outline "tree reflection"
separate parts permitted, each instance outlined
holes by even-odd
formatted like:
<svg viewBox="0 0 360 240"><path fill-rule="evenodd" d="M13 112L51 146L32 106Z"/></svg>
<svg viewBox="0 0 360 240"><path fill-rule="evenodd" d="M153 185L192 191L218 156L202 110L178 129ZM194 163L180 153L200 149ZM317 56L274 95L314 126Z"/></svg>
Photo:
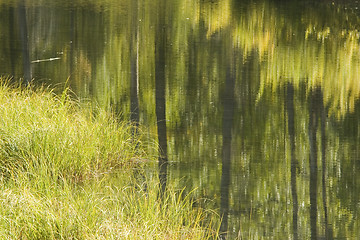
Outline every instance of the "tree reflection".
<svg viewBox="0 0 360 240"><path fill-rule="evenodd" d="M103 108L111 105L117 112L130 117L136 124L139 120L139 104L142 110L141 120L150 130L158 133L160 152L158 169L162 190L167 186L168 167L167 154L175 162L187 163L171 170L172 179L182 187L197 188L194 192L198 196L206 195L215 200L206 207L220 210L223 217L221 231L242 229L242 236L262 236L279 239L289 237L300 238L332 237L332 225L336 236L343 237L350 233L357 233L359 192L359 181L355 173L359 166L359 138L358 130L360 85L358 80L360 52L359 47L358 20L342 10L332 8L299 10L298 5L280 7L276 2L259 0L244 2L232 0L216 1L154 1L111 1L94 1L90 4L78 0L70 10L58 8L47 14L48 7L38 9L38 4L26 3L31 10L25 12L14 5L2 11L1 25L10 26L10 38L19 40L21 35L23 40L15 46L16 41L4 42L5 37L1 36L2 46L23 50L23 61L29 48L26 44L26 25L31 36L40 36L40 41L30 41L33 56L60 51L64 52L62 60L71 64L38 64L33 69L34 75L50 79L52 85L65 80L70 72L72 89L81 97L93 97ZM30 71L29 59L22 64L19 57L21 52L9 56L2 52L2 65L17 75ZM311 200L311 222L308 209L303 210ZM310 182L305 173L310 166ZM229 208L238 211L230 216ZM49 18L53 21L52 28L48 27ZM41 41L44 32L48 32L46 39ZM182 181L184 176L189 176L190 181ZM222 155L217 151L222 144ZM288 211L291 198L292 212ZM288 138L290 149L285 148Z"/></svg>
<svg viewBox="0 0 360 240"><path fill-rule="evenodd" d="M296 178L297 162L295 154L295 137L294 114L294 89L293 84L289 83L288 82L287 89L286 102L288 121L288 132L290 140L291 154L291 191L292 195L293 215L293 235L295 240L298 239L298 206L297 185Z"/></svg>
<svg viewBox="0 0 360 240"><path fill-rule="evenodd" d="M18 7L18 19L19 31L21 42L22 55L23 63L24 79L24 83L27 84L29 83L32 77L31 72L30 58L29 54L28 37L28 30L27 25L26 10L24 0L19 2Z"/></svg>
<svg viewBox="0 0 360 240"><path fill-rule="evenodd" d="M16 63L15 56L18 55L13 53L15 52L14 39L16 38L14 29L15 29L14 17L15 18L14 8L13 6L9 6L8 13L9 11L9 35L10 39L9 44L9 55L11 74L13 76L15 76L15 65Z"/></svg>
<svg viewBox="0 0 360 240"><path fill-rule="evenodd" d="M138 1L136 0L131 1L132 5L132 13L131 24L134 28L131 34L130 49L130 74L131 72L130 81L130 110L131 120L137 127L139 122L139 113L138 90L138 84L139 80L138 71L139 73L138 64L138 27L138 20L137 22L138 14ZM135 130L136 132L136 127Z"/></svg>
<svg viewBox="0 0 360 240"><path fill-rule="evenodd" d="M166 118L166 106L165 89L166 85L165 72L165 59L166 37L165 20L166 0L160 0L160 1L157 19L158 20L157 27L157 32L155 40L155 94L156 110L157 124L158 140L160 149L159 154L159 177L161 188L161 194L163 194L166 188L167 178L167 167L168 163L167 154L167 141Z"/></svg>
<svg viewBox="0 0 360 240"><path fill-rule="evenodd" d="M319 96L319 109L321 128L321 141L322 171L322 196L324 212L325 238L328 239L333 239L332 229L329 224L328 215L327 199L326 186L326 155L326 134L325 130L326 118L326 113L323 102L323 95L322 91L320 91Z"/></svg>
<svg viewBox="0 0 360 240"><path fill-rule="evenodd" d="M69 56L70 57L69 64L69 74L70 76L73 74L74 68L74 57L75 43L76 37L75 39L76 33L76 28L75 21L77 12L73 9L71 9L70 12L70 27L69 31L70 31L69 37L70 43Z"/></svg>
<svg viewBox="0 0 360 240"><path fill-rule="evenodd" d="M220 212L222 217L222 221L220 229L222 239L226 239L226 232L228 229L229 198L229 188L231 180L231 150L232 130L233 126L234 104L234 91L235 73L230 62L227 67L225 85L225 90L223 100L222 138L222 164L221 187L221 195Z"/></svg>
<svg viewBox="0 0 360 240"><path fill-rule="evenodd" d="M317 169L318 171L317 160L317 144L316 139L317 125L318 127L317 121L317 117L318 111L317 107L318 103L318 95L319 89L310 92L309 113L309 131L308 135L309 137L310 153L309 157L310 175L309 190L310 188L310 221L311 235L311 239L317 239L317 181L318 175Z"/></svg>
<svg viewBox="0 0 360 240"><path fill-rule="evenodd" d="M332 239L332 230L329 226L328 221L327 198L326 189L326 145L325 126L326 116L325 109L323 103L323 94L321 89L322 88L318 87L310 91L309 112L309 134L310 154L309 158L310 174L310 180L309 184L310 194L310 217L311 239L317 239L318 235L317 228L317 222L318 210L317 203L318 205L317 194L318 172L318 162L317 158L318 154L317 137L318 124L320 120L321 128L321 141L322 185L322 200L324 211L324 219L325 239Z"/></svg>

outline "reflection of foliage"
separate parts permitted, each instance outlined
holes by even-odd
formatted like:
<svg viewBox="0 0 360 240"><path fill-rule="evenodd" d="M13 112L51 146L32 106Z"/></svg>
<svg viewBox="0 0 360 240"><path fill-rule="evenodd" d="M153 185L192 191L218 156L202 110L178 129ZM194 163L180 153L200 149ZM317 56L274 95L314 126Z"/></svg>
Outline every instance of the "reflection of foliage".
<svg viewBox="0 0 360 240"><path fill-rule="evenodd" d="M245 56L253 50L257 51L262 65L260 97L265 87L270 85L274 89L290 80L298 86L300 82L307 82L308 89L319 85L324 89L325 102L329 107L331 113L338 117L354 110L355 101L360 95L360 85L358 78L360 71L360 61L359 34L355 26L354 16L342 15L330 7L323 10L324 18L317 16L315 10L304 11L300 19L291 19L287 16L276 11L276 7L264 2L255 6L250 4L246 8L245 13L235 20L238 26L234 28L234 44L245 51ZM300 20L301 24L294 22ZM341 24L348 21L347 25ZM289 24L292 20L295 24Z"/></svg>
<svg viewBox="0 0 360 240"><path fill-rule="evenodd" d="M197 187L194 193L197 197L212 198L208 206L216 208L220 200L219 192L221 173L222 125L224 80L229 67L235 74L235 104L232 147L232 172L230 198L231 218L229 223L237 232L240 228L244 238L268 237L287 238L291 231L291 206L286 204L291 201L290 170L290 151L287 133L284 88L291 81L295 87L295 126L296 154L299 164L297 177L299 205L299 230L303 239L309 238L309 170L308 115L307 96L311 89L321 86L329 116L327 128L327 164L329 217L335 230L334 236L348 236L357 232L358 180L353 172L360 168L354 159L358 159L359 127L357 120L359 116L360 76L359 20L357 16L344 11L336 6L328 5L316 8L291 2L291 9L266 1L255 1L244 3L237 1L211 1L175 0L166 7L166 80L167 118L170 168L169 179L181 185L186 184L190 189ZM51 77L53 82L62 82L71 74L70 83L75 92L82 97L92 96L103 108L112 108L126 119L130 111L129 99L131 46L138 49L139 99L140 121L148 126L152 133L156 132L155 99L154 94L156 15L162 9L158 7L158 1L140 1L136 9L130 0L120 1L90 1L92 2L75 1L74 16L75 21L74 32L55 37L50 34L46 39L33 39L33 54L39 54L43 48L48 53L63 51L61 65L48 65L44 74ZM44 13L46 9L29 11L31 22L37 16L50 21L63 33L68 31L71 17L68 12ZM34 24L32 36L37 36L48 29ZM134 29L138 29L137 39L131 38ZM134 21L131 17L136 10L139 18ZM15 61L17 71L21 70L20 61ZM71 68L68 59L75 59ZM325 217L319 210L320 220ZM69 45L72 35L74 43ZM40 68L35 67L40 76ZM323 206L319 199L319 209Z"/></svg>
<svg viewBox="0 0 360 240"><path fill-rule="evenodd" d="M318 15L310 17L304 13L300 23L289 24L292 20L278 12L275 7L268 3L246 6L239 19L234 16L232 25L225 24L219 27L208 28L207 34L219 34L225 39L224 29L233 26L234 46L241 51L245 63L256 57L252 76L238 76L239 84L235 91L240 100L237 108L239 126L234 129L238 137L234 142L233 162L235 175L232 180L232 192L231 203L234 214L244 216L230 224L234 226L240 226L244 236L256 237L259 231L269 236L286 237L291 230L280 227L288 224L291 215L283 204L290 195L290 187L282 179L290 180L289 171L281 170L290 168L290 152L282 150L282 146L286 146L286 140L279 133L283 132L280 125L284 121L282 109L271 109L271 106L279 106L284 100L278 97L284 84L289 81L293 82L301 94L297 102L298 107L297 124L297 153L300 163L301 173L298 177L299 185L300 218L298 223L302 233L301 237L309 238L308 221L309 194L308 185L308 168L307 109L304 97L310 89L319 85L323 88L325 104L329 107L329 113L342 118L350 111L354 111L355 102L360 93L357 79L359 66L358 35L356 30L330 23L324 25ZM329 201L332 209L329 214L332 219L343 219L345 227L339 227L332 220L336 236L348 236L354 234L355 228L351 227L355 222L349 218L345 220L343 216L354 216L354 212L342 207L332 207L340 202ZM351 151L342 151L345 156L341 158L331 155L340 150L336 144L330 144L327 170L332 183L348 181L339 179L332 169L339 167L339 160L346 158ZM331 191L329 199L337 199L347 206L356 203L358 199L345 200L350 194L343 192L343 198L335 197ZM260 89L256 86L246 87L253 84L257 66L259 66ZM195 170L191 180L199 179L198 186L204 185L205 175L197 176ZM344 160L340 172L347 172L349 167ZM306 19L315 20L320 19L318 23L306 22ZM258 110L249 110L254 108L255 96ZM222 75L214 71L210 77ZM223 29L218 33L208 29ZM213 172L215 178L219 179L219 173ZM206 153L206 146L198 146ZM322 202L317 206L321 213ZM200 112L193 115L207 116ZM205 51L210 49L211 45L204 47ZM275 215L280 215L281 219L274 219ZM332 19L337 19L337 15L333 13ZM219 126L211 124L204 128ZM352 183L352 192L357 193ZM217 147L210 141L208 145ZM207 188L206 197L211 190ZM199 136L196 132L190 136ZM220 65L218 61L213 68ZM325 10L331 13L331 8ZM212 184L208 181L206 187ZM338 139L330 142L337 143ZM253 79L246 82L246 78ZM337 34L340 28L341 35ZM185 149L194 149L190 146ZM183 155L178 159L184 159ZM207 170L207 174L212 172Z"/></svg>
<svg viewBox="0 0 360 240"><path fill-rule="evenodd" d="M215 5L213 1L206 2L202 7L202 11L201 14L206 26L207 26L207 32L206 36L209 37L216 32L226 27L230 24L231 10L231 1L229 0L225 0L223 1L219 1Z"/></svg>

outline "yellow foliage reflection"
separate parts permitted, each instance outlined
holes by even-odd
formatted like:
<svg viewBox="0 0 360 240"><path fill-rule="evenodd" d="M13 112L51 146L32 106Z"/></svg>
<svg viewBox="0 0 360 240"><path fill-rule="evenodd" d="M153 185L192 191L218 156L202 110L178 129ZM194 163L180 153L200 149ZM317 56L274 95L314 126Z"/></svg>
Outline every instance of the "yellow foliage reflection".
<svg viewBox="0 0 360 240"><path fill-rule="evenodd" d="M360 63L359 33L354 24L343 25L339 19L354 17L337 14L329 8L328 14L332 20L325 24L322 18L314 13L306 13L294 24L296 20L290 19L269 2L262 2L255 4L247 4L241 15L237 16L230 11L232 5L227 1L222 1L206 7L207 14L204 14L204 20L208 25L207 36L215 33L220 28L231 28L234 47L243 52L244 61L251 53L256 52L261 66L260 75L261 82L258 96L260 100L264 89L270 87L274 90L290 81L297 87L301 83L306 83L309 89L319 86L324 90L324 102L329 108L329 113L339 118L354 110L355 101L360 97L360 83L359 79Z"/></svg>

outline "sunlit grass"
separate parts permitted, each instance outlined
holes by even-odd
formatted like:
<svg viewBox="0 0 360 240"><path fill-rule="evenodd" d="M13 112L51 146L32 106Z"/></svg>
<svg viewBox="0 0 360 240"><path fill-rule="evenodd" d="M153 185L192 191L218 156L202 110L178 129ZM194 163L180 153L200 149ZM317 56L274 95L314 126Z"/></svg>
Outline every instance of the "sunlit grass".
<svg viewBox="0 0 360 240"><path fill-rule="evenodd" d="M59 97L48 89L35 90L30 87L11 86L3 80L0 86L0 239L205 239L216 238L217 232L215 220L209 222L207 215L215 215L193 207L189 196L184 196L181 191L169 190L165 194L163 199L159 200L157 174L148 174L145 169L134 171L129 163L132 158L145 158L154 163L156 156L147 153L156 152L156 144L142 135L140 130L135 136L131 124L115 121L111 115L100 109L71 100L66 91Z"/></svg>

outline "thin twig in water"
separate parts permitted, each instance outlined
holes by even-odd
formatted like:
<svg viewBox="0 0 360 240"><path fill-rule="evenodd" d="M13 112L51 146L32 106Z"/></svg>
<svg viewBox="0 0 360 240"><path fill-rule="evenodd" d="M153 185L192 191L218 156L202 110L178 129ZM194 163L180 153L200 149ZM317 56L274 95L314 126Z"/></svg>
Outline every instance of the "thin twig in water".
<svg viewBox="0 0 360 240"><path fill-rule="evenodd" d="M61 58L59 57L55 57L55 58L41 59L36 60L32 61L31 62L31 63L35 63L44 62L58 60Z"/></svg>

